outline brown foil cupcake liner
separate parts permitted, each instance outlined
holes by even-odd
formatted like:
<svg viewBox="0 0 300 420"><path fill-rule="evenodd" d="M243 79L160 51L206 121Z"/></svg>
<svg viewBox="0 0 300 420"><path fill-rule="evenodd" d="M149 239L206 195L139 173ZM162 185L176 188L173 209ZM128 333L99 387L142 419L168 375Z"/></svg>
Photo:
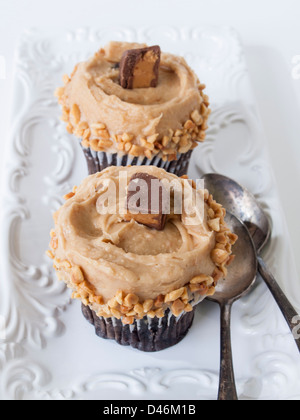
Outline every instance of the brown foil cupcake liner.
<svg viewBox="0 0 300 420"><path fill-rule="evenodd" d="M104 339L109 339L114 340L119 344L125 346L130 346L141 351L148 352L155 352L163 350L178 344L187 334L193 322L195 309L191 312L185 313L178 317L176 317L168 310L163 318L149 318L147 316L140 320L135 320L132 325L124 325L121 320L114 318L108 318L98 317L94 311L88 306L82 305L82 311L84 316L95 328L96 335Z"/></svg>
<svg viewBox="0 0 300 420"><path fill-rule="evenodd" d="M187 174L192 153L192 151L186 152L188 153L178 155L178 160L170 162L168 161L163 161L163 159L156 156L151 160L144 158L144 159L127 155L119 155L118 153L112 154L104 152L97 152L89 148L85 148L81 146L87 162L88 170L89 175L99 172L111 166L155 166L163 169L170 173L174 174L180 177Z"/></svg>

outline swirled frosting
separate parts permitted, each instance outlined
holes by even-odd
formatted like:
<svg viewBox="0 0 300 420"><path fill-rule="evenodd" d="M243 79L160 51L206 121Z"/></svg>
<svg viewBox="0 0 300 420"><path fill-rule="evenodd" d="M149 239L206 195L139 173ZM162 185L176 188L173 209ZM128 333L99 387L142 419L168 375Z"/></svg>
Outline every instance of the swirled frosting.
<svg viewBox="0 0 300 420"><path fill-rule="evenodd" d="M216 232L211 229L207 222L208 204L204 205L204 219L198 214L198 223L189 225L189 218L185 211L180 215L170 215L163 231L154 230L133 221L129 223L125 222L122 215L125 208L125 197L120 194L120 172L127 175L129 180L136 172L146 172L160 179L171 181L176 180L181 184L185 181L156 167L133 167L121 168L111 167L84 180L75 193L55 214L55 233L57 240L55 256L58 261L68 261L71 266L80 266L85 278L94 288L96 294L103 296L105 302L115 296L118 290L137 295L141 301L148 299L154 299L161 294L165 295L188 284L192 278L200 274L212 275L216 267L210 255L216 244ZM101 214L101 197L108 189L108 184L116 185L117 199L117 212L113 214ZM191 195L197 194L204 200L202 189L197 191L190 185L185 185Z"/></svg>
<svg viewBox="0 0 300 420"><path fill-rule="evenodd" d="M117 152L149 157L159 154L169 159L175 159L177 153L184 153L197 146L198 142L202 142L205 138L206 122L210 111L208 107L208 98L203 92L205 86L201 85L196 75L187 64L184 58L162 52L158 86L154 88L124 89L119 85L119 72L118 65L125 50L144 47L144 44L140 44L117 42L111 42L95 54L90 60L78 64L75 68L71 78L67 78L65 87L59 89L57 95L63 107L64 119L68 124L68 130L83 138L83 145L98 151L104 151Z"/></svg>

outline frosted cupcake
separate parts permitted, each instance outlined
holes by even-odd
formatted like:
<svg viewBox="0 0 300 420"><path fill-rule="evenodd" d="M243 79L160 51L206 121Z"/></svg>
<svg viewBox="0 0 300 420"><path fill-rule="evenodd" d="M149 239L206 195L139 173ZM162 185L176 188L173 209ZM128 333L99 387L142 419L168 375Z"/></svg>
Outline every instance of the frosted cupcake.
<svg viewBox="0 0 300 420"><path fill-rule="evenodd" d="M218 279L226 277L227 267L233 259L232 246L237 238L227 227L224 220L225 211L206 190L197 190L194 184L156 167L111 167L84 180L80 186L66 196L67 201L54 216L55 227L51 234L49 255L53 260L59 279L64 281L73 291L73 298L81 300L84 315L95 327L98 336L115 340L121 345L129 345L142 351L153 352L175 345L184 338L193 322L195 306L207 296L214 295ZM164 211L166 199L163 206L159 205L155 214L142 210L143 196L139 195L138 202L141 208L140 213L133 212L131 207L135 186L140 195L142 183L149 185L150 181L162 182L160 189L170 191L169 212ZM176 209L177 202L184 190L184 205L180 214Z"/></svg>
<svg viewBox="0 0 300 420"><path fill-rule="evenodd" d="M189 163L192 151L205 139L208 117L210 113L208 96L204 94L205 85L199 82L198 78L183 58L167 53L161 53L159 46L149 47L143 44L112 42L95 54L91 59L76 66L71 76L64 76L65 86L57 89L56 94L63 109L62 119L67 123L67 130L79 138L87 161L90 174L98 172L109 166L148 165L160 167L179 176L187 173Z"/></svg>

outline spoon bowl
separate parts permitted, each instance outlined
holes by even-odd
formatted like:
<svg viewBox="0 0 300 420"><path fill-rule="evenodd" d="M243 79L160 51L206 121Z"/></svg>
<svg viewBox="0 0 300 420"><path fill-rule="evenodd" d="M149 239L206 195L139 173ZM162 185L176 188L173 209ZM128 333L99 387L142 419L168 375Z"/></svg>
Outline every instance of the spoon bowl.
<svg viewBox="0 0 300 420"><path fill-rule="evenodd" d="M229 302L232 303L244 296L251 290L255 282L257 274L257 261L255 248L251 237L245 225L233 215L229 213L227 213L225 220L230 230L238 236L238 240L233 248L233 252L235 258L229 267L227 276L225 280L220 280L216 288L216 293L209 300L222 304Z"/></svg>
<svg viewBox="0 0 300 420"><path fill-rule="evenodd" d="M208 299L219 304L221 311L221 363L220 367L219 400L238 400L235 382L232 356L231 339L231 309L233 303L248 293L255 283L257 272L257 264L256 251L251 237L245 225L233 215L227 213L225 220L230 230L238 236L238 240L233 249L233 253L235 258L229 267L226 280L220 280L216 288L216 293Z"/></svg>
<svg viewBox="0 0 300 420"><path fill-rule="evenodd" d="M269 240L271 233L271 226L267 217L261 207L252 193L232 179L222 175L213 173L211 174L207 174L202 177L204 180L205 186L213 196L215 200L221 204L232 214L239 218L247 227L250 233L258 253L262 250Z"/></svg>
<svg viewBox="0 0 300 420"><path fill-rule="evenodd" d="M300 352L300 339L298 335L293 333L298 330L300 323L300 317L288 299L285 295L261 257L260 253L269 241L271 234L271 226L266 215L254 196L245 188L233 180L225 176L217 174L207 174L203 176L205 186L219 203L223 205L227 211L238 217L246 226L251 236L257 252L258 271L260 275L265 282L277 303L281 311L285 318L290 329L293 334L298 349Z"/></svg>

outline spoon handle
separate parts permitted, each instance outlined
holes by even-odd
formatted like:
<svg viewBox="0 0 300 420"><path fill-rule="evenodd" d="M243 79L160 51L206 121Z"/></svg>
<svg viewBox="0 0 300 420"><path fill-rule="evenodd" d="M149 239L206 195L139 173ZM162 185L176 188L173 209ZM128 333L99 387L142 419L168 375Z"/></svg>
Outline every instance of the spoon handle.
<svg viewBox="0 0 300 420"><path fill-rule="evenodd" d="M261 257L258 257L258 270L271 292L283 314L289 326L299 350L300 352L300 317L285 295L272 275L264 262Z"/></svg>
<svg viewBox="0 0 300 420"><path fill-rule="evenodd" d="M235 383L232 354L231 339L231 334L230 330L231 324L231 303L220 304L221 312L221 357L220 376L219 391L219 395L218 399L223 401L232 400L236 401L238 398Z"/></svg>

